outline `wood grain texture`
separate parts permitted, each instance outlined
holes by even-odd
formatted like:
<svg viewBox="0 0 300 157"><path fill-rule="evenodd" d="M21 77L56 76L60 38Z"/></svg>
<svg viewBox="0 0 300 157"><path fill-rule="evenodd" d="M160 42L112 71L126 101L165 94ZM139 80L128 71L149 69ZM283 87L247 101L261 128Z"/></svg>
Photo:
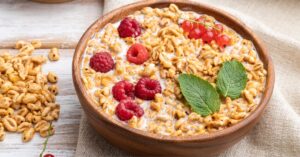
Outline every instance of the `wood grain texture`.
<svg viewBox="0 0 300 157"><path fill-rule="evenodd" d="M61 59L57 62L49 62L43 66L44 73L49 70L54 71L58 74L59 78L58 85L60 89L59 94L56 101L61 104L61 113L58 122L54 123L56 130L56 134L49 139L47 151L58 157L70 157L74 156L77 142L81 112L81 108L78 101L72 81L71 74L71 64L75 46L82 34L89 25L102 14L102 0L77 0L70 2L58 4L46 4L34 2L27 0L0 0L0 53L5 48L13 48L17 40L23 40L40 39L43 43L43 49L36 51L38 53L47 55L48 51L46 48L58 47L65 49L60 49L60 53ZM0 157L14 157L18 156L27 157L37 157L42 149L42 144L45 139L36 135L32 141L24 144L21 140L21 134L12 133L7 135L6 140L0 143Z"/></svg>
<svg viewBox="0 0 300 157"><path fill-rule="evenodd" d="M73 79L78 96L84 110L85 110L88 119L92 125L98 132L101 135L111 143L123 149L136 154L140 154L174 156L189 156L193 155L202 156L213 156L218 154L238 141L248 133L259 120L272 94L274 83L274 71L271 59L262 42L252 31L236 18L223 11L198 3L180 0L173 0L169 1L163 0L153 0L151 1L145 1L125 6L111 12L98 19L87 31L80 41L76 49L73 61ZM144 132L119 123L117 121L106 118L105 113L96 109L96 104L89 98L80 76L80 63L82 59L82 54L85 48L87 41L95 31L97 31L105 26L109 22L115 22L133 12L147 6L156 7L167 7L172 2L176 4L183 10L191 10L208 14L213 16L219 21L227 25L235 30L245 38L252 40L268 72L266 86L266 90L260 103L256 109L251 115L241 122L231 127L218 132L213 133L206 135L200 135L188 137L174 137L158 135Z"/></svg>
<svg viewBox="0 0 300 157"><path fill-rule="evenodd" d="M48 61L42 68L43 73L47 73L48 71L52 71L56 72L59 78L58 79L59 94L57 97L57 101L61 106L61 110L60 117L58 121L53 123L55 127L56 132L54 136L50 137L47 152L51 152L53 154L58 157L70 157L74 156L75 150L77 143L77 139L78 135L79 125L81 114L81 108L78 101L72 81L71 72L71 68L72 58L74 51L73 49L64 49L60 51L60 60L56 62L52 62ZM22 135L17 133L9 133L3 142L0 142L0 157L15 157L19 156L26 157L37 157L41 151L43 147L43 143L45 140L45 138L41 138L37 133L34 137L33 140L28 143L23 143L21 139ZM49 50L47 49L36 50L34 54L38 54L47 55ZM11 52L15 52L15 50L8 50ZM3 51L5 50L0 50L0 52Z"/></svg>
<svg viewBox="0 0 300 157"><path fill-rule="evenodd" d="M65 3L55 4L49 4L39 3L27 0L1 0L0 3L0 48L12 48L17 40L23 40L40 39L44 43L48 43L49 47L43 47L48 48L52 46L57 46L63 48L74 48L83 33L93 21L97 19L102 13L102 0L78 0Z"/></svg>

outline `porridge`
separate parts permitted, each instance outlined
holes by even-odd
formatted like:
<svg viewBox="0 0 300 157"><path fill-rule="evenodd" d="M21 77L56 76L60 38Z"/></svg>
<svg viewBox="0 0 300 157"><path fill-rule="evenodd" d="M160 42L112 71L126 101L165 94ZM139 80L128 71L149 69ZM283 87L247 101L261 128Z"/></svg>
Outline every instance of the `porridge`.
<svg viewBox="0 0 300 157"><path fill-rule="evenodd" d="M258 105L265 86L266 72L252 42L243 38L233 30L208 15L187 11L181 11L176 5L172 4L167 8L154 8L146 7L126 17L120 21L108 24L92 36L87 44L81 65L81 77L88 93L99 109L105 112L107 117L114 119L125 125L141 130L161 135L176 136L186 136L204 134L224 129L237 123L249 115Z"/></svg>

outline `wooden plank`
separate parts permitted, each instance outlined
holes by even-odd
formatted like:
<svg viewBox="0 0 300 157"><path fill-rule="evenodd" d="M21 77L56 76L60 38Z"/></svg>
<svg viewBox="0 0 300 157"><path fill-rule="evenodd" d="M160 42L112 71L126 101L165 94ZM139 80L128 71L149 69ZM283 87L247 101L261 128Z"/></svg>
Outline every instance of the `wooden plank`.
<svg viewBox="0 0 300 157"><path fill-rule="evenodd" d="M48 146L47 151L55 155L55 156L68 157L74 156L75 151L77 143L78 133L81 114L81 108L74 89L72 80L72 76L71 68L72 58L74 50L72 49L64 49L60 51L60 60L56 62L52 62L48 61L43 67L43 73L47 73L48 71L52 71L56 72L59 78L58 82L59 90L59 94L57 97L57 101L61 106L61 112L59 120L57 122L53 123L55 127L56 132L54 136L50 137ZM23 143L21 139L21 134L15 133L9 133L3 142L0 142L0 157L13 157L20 156L37 157L42 149L45 138L41 138L37 133L34 137L33 140L28 143ZM47 55L49 50L47 49L39 49L41 50L36 50L35 54ZM10 52L15 52L15 50L10 50Z"/></svg>
<svg viewBox="0 0 300 157"><path fill-rule="evenodd" d="M95 21L102 13L103 0L78 0L70 2L57 4L46 4L38 3L26 0L0 0L0 53L5 48L13 48L16 41L21 40L29 41L33 39L38 39L42 41L44 49L37 50L35 54L42 54L47 55L49 48L55 47L64 48L64 50L60 50L60 60L57 62L49 62L42 67L45 74L48 71L53 71L57 73L59 78L58 84L60 93L57 97L57 101L61 106L61 112L59 120L54 123L56 130L55 135L51 137L46 151L60 157L72 157L75 153L77 143L81 113L81 108L74 89L71 74L71 65L74 49L78 41L83 33L91 23ZM18 156L27 157L37 157L42 149L45 138L42 138L37 135L28 143L23 143L21 139L21 134L13 133L8 133L4 141L0 143L0 157L14 157ZM14 52L16 50L9 50Z"/></svg>
<svg viewBox="0 0 300 157"><path fill-rule="evenodd" d="M0 0L0 48L12 48L17 40L24 40L39 39L46 43L63 48L74 48L83 33L102 13L102 0L78 0L65 3L53 4L47 4L34 2L26 0Z"/></svg>

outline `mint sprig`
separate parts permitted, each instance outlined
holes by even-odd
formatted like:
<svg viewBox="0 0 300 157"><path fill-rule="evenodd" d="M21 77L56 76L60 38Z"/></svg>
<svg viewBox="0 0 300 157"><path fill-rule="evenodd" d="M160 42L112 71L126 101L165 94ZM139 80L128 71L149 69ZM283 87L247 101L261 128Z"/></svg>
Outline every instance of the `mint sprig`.
<svg viewBox="0 0 300 157"><path fill-rule="evenodd" d="M220 98L218 92L225 97L230 97L233 99L239 98L242 91L246 86L247 78L246 71L244 67L241 62L235 61L228 61L223 63L222 67L219 72L217 78L217 90L207 81L200 78L192 74L181 74L178 78L179 83L181 91L184 97L188 103L191 107L193 111L203 116L209 115L219 110L220 106Z"/></svg>
<svg viewBox="0 0 300 157"><path fill-rule="evenodd" d="M219 95L216 90L209 82L191 74L181 74L178 78L179 83L181 91L184 97L188 103L191 107L193 111L203 116L206 116L211 114L219 110L220 106L220 100Z"/></svg>
<svg viewBox="0 0 300 157"><path fill-rule="evenodd" d="M244 67L241 62L235 61L228 61L223 63L222 67L219 72L217 78L217 88L221 95L225 97L229 97L233 99L240 97L240 95L243 89L246 87L247 77L246 71Z"/></svg>

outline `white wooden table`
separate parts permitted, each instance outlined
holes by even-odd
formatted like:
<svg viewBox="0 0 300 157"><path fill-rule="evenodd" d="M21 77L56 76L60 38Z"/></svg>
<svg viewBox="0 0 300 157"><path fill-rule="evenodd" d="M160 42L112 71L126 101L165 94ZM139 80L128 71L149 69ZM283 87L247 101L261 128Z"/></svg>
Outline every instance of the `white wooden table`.
<svg viewBox="0 0 300 157"><path fill-rule="evenodd" d="M61 105L61 112L59 120L54 123L56 131L55 135L50 138L46 152L52 153L57 157L69 157L74 156L77 143L80 119L82 110L74 89L71 74L71 66L74 49L77 42L87 27L101 15L102 2L97 0L77 0L62 4L42 4L24 0L0 0L0 52L8 49L13 52L12 46L18 39L40 39L45 43L44 48L48 48L54 45L61 47L60 52L60 60L57 62L48 62L43 68L43 72L54 71L58 74L59 79L58 83L59 89L59 94L56 101ZM38 157L43 147L43 143L45 139L36 134L32 141L28 143L23 143L21 139L21 134L13 133L9 133L3 142L0 142L0 157ZM42 49L35 51L38 54L47 55L49 49Z"/></svg>

